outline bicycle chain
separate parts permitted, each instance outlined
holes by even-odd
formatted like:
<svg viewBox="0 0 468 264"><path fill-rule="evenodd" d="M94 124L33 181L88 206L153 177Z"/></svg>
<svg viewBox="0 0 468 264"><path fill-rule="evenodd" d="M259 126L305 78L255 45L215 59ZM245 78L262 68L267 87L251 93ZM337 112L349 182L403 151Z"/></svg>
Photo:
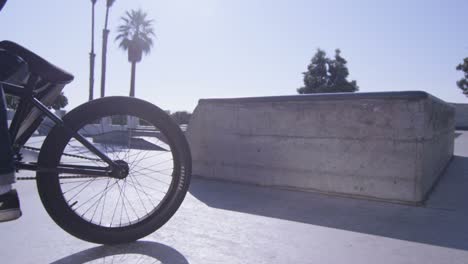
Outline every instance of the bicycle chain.
<svg viewBox="0 0 468 264"><path fill-rule="evenodd" d="M63 153L64 156L72 157L82 159L94 161L102 161L99 159L95 159L84 157L79 155L75 155L71 154ZM27 146L23 146L22 148L27 149L38 152L40 152L40 149L38 148L31 147Z"/></svg>
<svg viewBox="0 0 468 264"><path fill-rule="evenodd" d="M85 178L95 178L98 176L59 176L59 179L68 179ZM36 180L36 177L16 177L16 180ZM101 176L104 177L106 176Z"/></svg>
<svg viewBox="0 0 468 264"><path fill-rule="evenodd" d="M70 157L74 157L76 158L94 161L101 161L98 159L93 159L77 155L63 153L63 155ZM62 179L66 179L85 178L94 178L96 177L84 176L61 176L58 178ZM16 180L36 180L36 177L16 177ZM38 152L40 152L40 150L41 149L32 147L26 146L22 146L22 148Z"/></svg>

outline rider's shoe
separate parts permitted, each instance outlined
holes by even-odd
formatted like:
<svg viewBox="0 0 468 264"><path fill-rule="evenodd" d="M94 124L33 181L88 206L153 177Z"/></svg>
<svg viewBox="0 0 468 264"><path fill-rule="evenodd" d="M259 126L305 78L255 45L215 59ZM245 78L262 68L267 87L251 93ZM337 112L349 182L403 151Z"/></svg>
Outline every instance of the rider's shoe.
<svg viewBox="0 0 468 264"><path fill-rule="evenodd" d="M4 194L0 195L0 222L10 221L13 220L18 219L22 214L22 213L20 209L20 205L17 192L14 189Z"/></svg>

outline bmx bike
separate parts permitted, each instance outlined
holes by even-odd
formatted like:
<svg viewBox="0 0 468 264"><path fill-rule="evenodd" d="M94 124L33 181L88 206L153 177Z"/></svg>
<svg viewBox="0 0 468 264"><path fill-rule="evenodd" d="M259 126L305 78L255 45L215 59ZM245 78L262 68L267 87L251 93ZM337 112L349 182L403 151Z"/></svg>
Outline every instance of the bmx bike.
<svg viewBox="0 0 468 264"><path fill-rule="evenodd" d="M160 108L143 100L129 97L107 97L87 102L75 108L61 118L49 110L50 106L65 87L74 77L25 48L13 42L3 40L0 44L0 60L6 70L0 73L0 85L6 93L18 98L18 105L9 128L17 169L35 171L37 187L42 204L52 219L64 230L77 238L98 244L114 244L134 241L153 232L165 224L181 205L189 186L191 174L191 158L188 144L179 126ZM24 152L38 151L37 161L25 161ZM31 144L32 138L41 143Z"/></svg>

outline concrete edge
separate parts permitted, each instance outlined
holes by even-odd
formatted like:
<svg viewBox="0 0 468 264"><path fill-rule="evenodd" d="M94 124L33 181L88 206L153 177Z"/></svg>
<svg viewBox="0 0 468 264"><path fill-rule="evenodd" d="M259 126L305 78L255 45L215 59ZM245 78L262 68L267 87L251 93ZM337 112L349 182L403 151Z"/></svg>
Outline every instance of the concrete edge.
<svg viewBox="0 0 468 264"><path fill-rule="evenodd" d="M341 193L337 192L328 192L322 191L315 189L311 189L290 187L277 185L265 185L254 183L238 181L227 179L215 179L205 176L200 175L192 174L193 177L199 179L217 182L221 182L232 183L247 186L253 186L263 188L271 188L279 190L294 191L324 195L331 197L340 198L354 199L375 202L381 202L390 204L407 205L405 206L421 207L425 205L423 201L415 202L406 201L390 199L377 198L375 197L358 195Z"/></svg>
<svg viewBox="0 0 468 264"><path fill-rule="evenodd" d="M453 103L447 102L439 98L434 96L431 94L427 93L428 97L429 98L434 101L440 103L444 104L446 105L454 111L455 111L455 107L451 104Z"/></svg>
<svg viewBox="0 0 468 264"><path fill-rule="evenodd" d="M440 170L439 175L438 175L436 180L434 181L432 185L429 189L423 196L423 198L421 202L421 206L426 206L429 199L431 195L435 190L439 184L445 174L452 162L455 156L456 155L452 155L442 170Z"/></svg>
<svg viewBox="0 0 468 264"><path fill-rule="evenodd" d="M393 92L377 92L355 93L332 93L312 94L298 95L276 96L254 97L226 98L222 98L200 99L198 103L200 104L205 103L246 103L269 102L277 102L300 101L312 101L335 100L347 100L354 99L352 100L369 99L395 99L418 100L430 98L437 101L445 103L444 101L431 95L424 91L397 91Z"/></svg>

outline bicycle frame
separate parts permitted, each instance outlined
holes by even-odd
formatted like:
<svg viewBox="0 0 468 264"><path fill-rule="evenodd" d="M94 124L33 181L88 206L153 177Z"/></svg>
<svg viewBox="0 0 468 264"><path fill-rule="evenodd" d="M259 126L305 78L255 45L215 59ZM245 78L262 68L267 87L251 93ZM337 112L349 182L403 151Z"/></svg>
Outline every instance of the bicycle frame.
<svg viewBox="0 0 468 264"><path fill-rule="evenodd" d="M19 97L19 104L12 121L9 130L10 135L14 152L18 154L20 150L31 136L26 133L26 136L21 136L17 138L21 125L34 108L40 112L39 120L35 120L31 126L35 129L34 125L39 125L45 115L57 126L63 127L64 131L81 143L90 151L107 163L108 167L89 166L62 164L55 168L45 168L36 163L32 162L27 163L23 162L19 159L16 163L16 168L21 169L41 172L60 173L70 173L81 174L99 177L99 176L119 178L121 167L99 150L83 136L67 127L63 120L48 109L41 101L36 98L35 88L38 82L39 78L32 73L26 85L22 86L0 81L0 83L5 93Z"/></svg>

